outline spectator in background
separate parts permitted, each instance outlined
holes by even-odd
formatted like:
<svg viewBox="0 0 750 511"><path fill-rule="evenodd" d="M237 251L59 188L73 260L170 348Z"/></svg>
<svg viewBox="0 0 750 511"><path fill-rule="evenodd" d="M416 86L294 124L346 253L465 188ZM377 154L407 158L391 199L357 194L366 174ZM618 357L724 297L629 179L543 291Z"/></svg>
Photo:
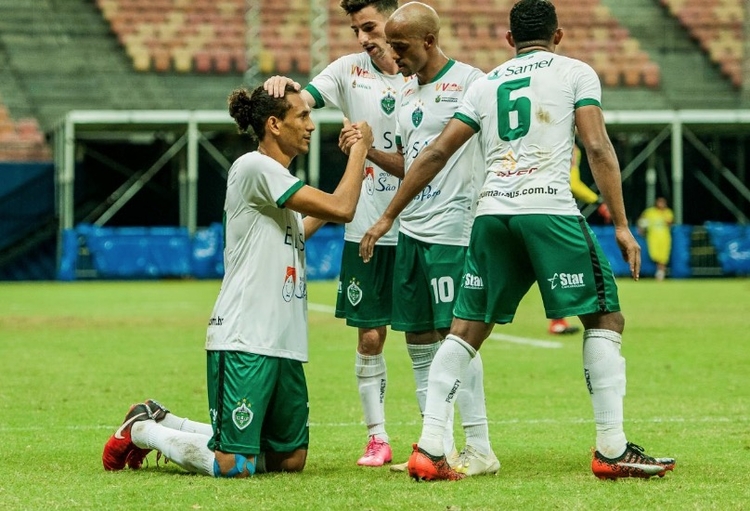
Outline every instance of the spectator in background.
<svg viewBox="0 0 750 511"><path fill-rule="evenodd" d="M666 273L666 268L670 258L671 250L671 227L674 221L674 215L672 210L668 207L666 198L662 197L657 197L654 205L644 210L637 222L638 230L646 239L649 256L656 265L657 269L655 275L656 280L660 281L664 280Z"/></svg>

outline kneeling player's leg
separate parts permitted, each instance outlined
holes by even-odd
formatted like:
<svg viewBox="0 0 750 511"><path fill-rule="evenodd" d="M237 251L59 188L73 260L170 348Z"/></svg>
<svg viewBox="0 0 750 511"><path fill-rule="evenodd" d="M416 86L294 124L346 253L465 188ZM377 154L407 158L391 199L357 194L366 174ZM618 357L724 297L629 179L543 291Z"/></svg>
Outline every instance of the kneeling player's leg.
<svg viewBox="0 0 750 511"><path fill-rule="evenodd" d="M152 420L134 423L131 430L131 437L134 444L143 449L156 449L171 461L187 471L210 476L214 476L214 452L207 447L209 437L195 433L190 433L168 428Z"/></svg>
<svg viewBox="0 0 750 511"><path fill-rule="evenodd" d="M213 429L213 433L206 445L215 452L214 474L218 477L246 477L255 473L258 455L261 451L261 433L276 380L278 379L279 365L282 359L242 352L222 351L207 351L207 374L209 406Z"/></svg>
<svg viewBox="0 0 750 511"><path fill-rule="evenodd" d="M273 397L268 401L262 427L260 442L261 454L258 459L257 472L277 472L281 471L294 472L302 471L305 465L309 441L309 402L306 381L302 362L288 359L277 359L279 368L272 380L266 380L273 390Z"/></svg>

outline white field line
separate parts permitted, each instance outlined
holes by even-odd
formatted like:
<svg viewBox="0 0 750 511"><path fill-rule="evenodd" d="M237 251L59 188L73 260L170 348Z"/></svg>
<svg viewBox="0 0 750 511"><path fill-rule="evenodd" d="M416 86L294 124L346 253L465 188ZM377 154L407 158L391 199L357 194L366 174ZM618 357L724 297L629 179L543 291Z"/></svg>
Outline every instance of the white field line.
<svg viewBox="0 0 750 511"><path fill-rule="evenodd" d="M556 341L550 341L502 334L498 333L492 333L488 338L495 340L511 343L548 349L558 349L563 347L563 343ZM308 309L317 312L334 314L335 308L327 305L312 303L308 303Z"/></svg>
<svg viewBox="0 0 750 511"><path fill-rule="evenodd" d="M750 422L750 417L743 416L735 417L728 417L715 416L711 417L656 417L640 419L626 419L624 423L643 424L664 424L673 423L694 424L711 423L738 424ZM489 425L546 425L561 426L573 424L587 424L594 421L590 418L579 418L573 417L566 419L521 419L489 420ZM114 431L119 425L69 425L55 428L70 431L110 430ZM334 428L362 427L364 422L310 422L312 427ZM9 427L0 425L0 433L48 431L48 426L31 426ZM422 422L414 421L388 421L390 426L419 426Z"/></svg>

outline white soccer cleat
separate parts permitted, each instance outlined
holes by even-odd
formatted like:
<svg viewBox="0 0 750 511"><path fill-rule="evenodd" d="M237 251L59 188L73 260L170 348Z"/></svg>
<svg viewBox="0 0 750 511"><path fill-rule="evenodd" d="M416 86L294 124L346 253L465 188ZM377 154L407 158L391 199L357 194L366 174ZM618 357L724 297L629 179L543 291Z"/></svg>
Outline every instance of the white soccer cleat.
<svg viewBox="0 0 750 511"><path fill-rule="evenodd" d="M496 475L500 469L501 465L495 454L491 450L489 454L483 454L472 447L467 445L461 452L455 465L450 464L456 471L469 476L488 474Z"/></svg>

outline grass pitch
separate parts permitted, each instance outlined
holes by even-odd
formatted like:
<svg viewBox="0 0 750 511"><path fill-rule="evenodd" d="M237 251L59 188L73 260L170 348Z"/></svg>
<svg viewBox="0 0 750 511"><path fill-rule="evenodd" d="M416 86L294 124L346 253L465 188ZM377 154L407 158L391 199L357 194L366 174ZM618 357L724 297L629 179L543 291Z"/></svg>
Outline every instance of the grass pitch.
<svg viewBox="0 0 750 511"><path fill-rule="evenodd" d="M355 466L366 440L353 369L356 332L330 313L336 294L335 282L314 282L309 285L311 359L307 367L311 404L311 445L306 470L300 474L263 475L247 480L222 480L186 474L173 464L157 466L153 453L142 471L104 472L100 459L103 444L121 422L130 404L153 396L181 416L207 421L204 344L206 323L219 287L219 281L0 283L0 509L344 509L348 510L609 509L750 509L750 280L627 281L619 283L626 322L623 351L628 363L628 395L625 400L626 434L651 454L676 456L676 470L662 479L603 482L594 478L589 468L594 437L592 413L582 375L580 335L559 338L549 335L536 288L526 297L513 324L496 327L495 333L513 337L486 341L482 349L491 439L503 466L499 475L473 478L455 483L415 483L403 474ZM421 430L409 360L401 333L390 332L386 347L389 380L386 413L396 463L405 461ZM457 445L464 442L457 427Z"/></svg>

